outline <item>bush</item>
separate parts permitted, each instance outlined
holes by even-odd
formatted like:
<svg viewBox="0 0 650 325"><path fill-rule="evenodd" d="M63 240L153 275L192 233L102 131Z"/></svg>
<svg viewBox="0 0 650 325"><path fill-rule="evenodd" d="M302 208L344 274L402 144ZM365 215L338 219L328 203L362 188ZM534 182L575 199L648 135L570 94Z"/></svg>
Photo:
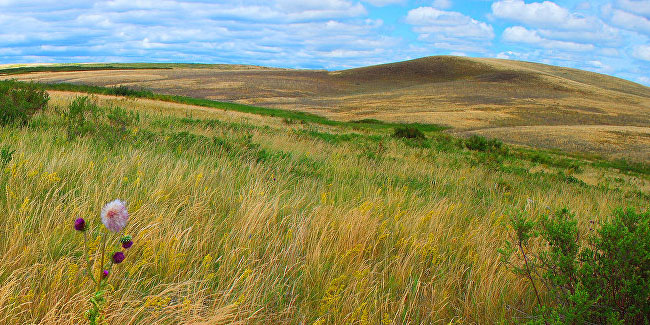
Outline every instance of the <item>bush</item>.
<svg viewBox="0 0 650 325"><path fill-rule="evenodd" d="M110 89L109 93L120 96L133 96L137 94L137 91L131 89L126 86L122 85L118 86L115 86L108 89Z"/></svg>
<svg viewBox="0 0 650 325"><path fill-rule="evenodd" d="M83 136L88 133L94 130L103 112L89 97L84 96L82 97L77 97L68 105L68 109L61 112L61 114L65 121L68 139L73 139L79 136Z"/></svg>
<svg viewBox="0 0 650 325"><path fill-rule="evenodd" d="M139 123L139 114L117 107L100 107L90 98L85 96L76 98L68 105L67 109L60 112L65 122L68 139L70 140L90 134L97 140L102 140L104 144L112 146L125 138L129 132L128 127Z"/></svg>
<svg viewBox="0 0 650 325"><path fill-rule="evenodd" d="M127 127L137 124L139 121L139 115L134 112L126 110L120 107L115 106L109 108L108 111L107 118L108 122L113 129L116 129L120 132L126 132Z"/></svg>
<svg viewBox="0 0 650 325"><path fill-rule="evenodd" d="M141 89L133 89L123 85L115 86L106 88L104 93L110 95L130 97L134 97L151 98L155 96L152 91Z"/></svg>
<svg viewBox="0 0 650 325"><path fill-rule="evenodd" d="M393 135L393 137L397 138L416 139L425 139L425 136L423 132L417 128L408 126L404 126L406 127L399 127L395 128Z"/></svg>
<svg viewBox="0 0 650 325"><path fill-rule="evenodd" d="M10 146L3 146L0 150L0 167L4 167L6 165L11 161L12 157L16 150L12 150Z"/></svg>
<svg viewBox="0 0 650 325"><path fill-rule="evenodd" d="M510 220L514 231L513 241L507 241L505 248L499 251L513 271L529 280L534 289L538 305L532 323L543 323L582 324L589 323L602 324L607 323L650 324L650 239L650 211L637 213L631 209L615 211L612 220L601 224L598 230L592 221L589 237L581 236L574 216L565 208L550 217L544 217L538 222L529 221L520 212ZM540 253L531 252L529 241L539 239L544 245ZM519 261L513 261L512 255L519 256Z"/></svg>
<svg viewBox="0 0 650 325"><path fill-rule="evenodd" d="M497 139L488 139L484 137L477 135L473 135L464 141L465 147L468 149L477 151L488 152L498 152L502 151L506 148L501 141Z"/></svg>
<svg viewBox="0 0 650 325"><path fill-rule="evenodd" d="M49 96L45 90L33 83L21 83L10 80L10 81L0 81L0 126L4 126L12 124L16 124L22 126L27 125L32 116L39 111L45 109L49 100Z"/></svg>

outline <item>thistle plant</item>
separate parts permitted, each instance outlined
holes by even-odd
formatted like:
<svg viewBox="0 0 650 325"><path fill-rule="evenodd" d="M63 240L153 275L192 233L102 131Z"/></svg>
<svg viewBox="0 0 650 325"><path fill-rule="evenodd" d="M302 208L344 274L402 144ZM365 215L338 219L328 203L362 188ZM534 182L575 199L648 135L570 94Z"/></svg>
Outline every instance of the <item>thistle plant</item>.
<svg viewBox="0 0 650 325"><path fill-rule="evenodd" d="M84 239L84 258L86 261L86 274L95 285L95 291L91 296L89 300L91 306L85 315L90 324L98 324L103 322L102 308L106 301L104 296L106 287L111 279L112 270L114 265L122 263L126 257L125 251L133 245L132 236L125 235L123 231L127 224L129 219L129 215L124 202L120 200L114 200L104 206L101 212L101 221L105 227L99 230L101 237L101 248L91 256L88 243L88 223L82 218L75 219L74 226L75 230L83 233ZM110 251L110 258L106 255L107 249L107 243L114 243L118 244L116 248ZM97 271L93 272L93 265L98 264ZM120 240L116 242L116 236Z"/></svg>

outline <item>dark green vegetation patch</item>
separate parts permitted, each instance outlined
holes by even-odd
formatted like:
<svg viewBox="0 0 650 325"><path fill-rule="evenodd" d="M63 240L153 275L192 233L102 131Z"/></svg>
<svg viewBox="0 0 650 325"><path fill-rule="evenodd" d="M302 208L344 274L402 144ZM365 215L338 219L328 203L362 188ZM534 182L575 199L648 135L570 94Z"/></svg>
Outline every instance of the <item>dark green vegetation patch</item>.
<svg viewBox="0 0 650 325"><path fill-rule="evenodd" d="M0 82L0 125L3 126L11 124L26 125L30 120L34 114L46 108L49 98L49 96L41 86L31 83L23 83L11 81Z"/></svg>
<svg viewBox="0 0 650 325"><path fill-rule="evenodd" d="M598 224L594 221L590 222L588 234L580 233L575 216L565 208L551 215L543 217L539 220L531 220L518 211L511 219L511 225L514 231L513 237L500 252L504 261L515 273L528 279L533 287L538 305L530 323L537 324L650 324L650 228L650 211L638 213L631 209L615 211L611 220ZM538 250L532 248L532 241L539 239L545 244Z"/></svg>

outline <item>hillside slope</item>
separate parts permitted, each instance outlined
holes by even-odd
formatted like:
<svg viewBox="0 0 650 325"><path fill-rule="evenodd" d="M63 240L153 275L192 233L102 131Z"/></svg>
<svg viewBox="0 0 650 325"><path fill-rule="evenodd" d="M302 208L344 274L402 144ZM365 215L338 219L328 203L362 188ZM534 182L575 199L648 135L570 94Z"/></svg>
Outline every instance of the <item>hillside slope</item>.
<svg viewBox="0 0 650 325"><path fill-rule="evenodd" d="M0 125L0 235L0 324L82 324L95 287L85 274L86 246L94 262L101 258L102 228L100 213L104 204L118 198L127 203L130 220L124 231L134 239L122 264L109 266L103 313L107 324L492 324L515 323L535 309L534 293L528 281L507 268L498 252L511 237L510 217L522 214L536 219L566 206L575 214L581 236L590 234L590 227L609 218L618 205L645 212L650 195L650 170L621 170L571 156L518 148L503 150L468 149L465 141L431 130L422 142L392 137L392 129L291 122L282 117L133 97L94 95L92 101L77 100L88 93L51 91L48 109L34 117L28 126ZM80 216L86 219L88 229L82 236L72 226ZM117 235L108 237L107 253L118 249ZM72 110L98 113L70 119ZM102 269L100 261L90 266L98 277Z"/></svg>
<svg viewBox="0 0 650 325"><path fill-rule="evenodd" d="M505 141L573 151L585 151L613 158L624 158L636 160L649 160L648 150L637 150L650 147L650 88L622 79L586 71L518 61L442 56L436 56L401 62L340 71L294 70L200 65L195 67L186 65L165 65L163 69L155 69L155 65L148 64L146 69L126 70L39 72L9 76L22 80L35 80L45 82L65 82L106 86L122 85L146 88L158 92L264 106L306 111L341 120L376 119L399 122L419 122L449 125L453 132L463 134L475 133L498 137ZM529 129L523 134L522 127L551 131L541 142L538 137L531 137ZM589 138L589 146L577 148L572 144ZM612 131L612 126L633 128L628 132ZM569 126L590 126L575 129Z"/></svg>

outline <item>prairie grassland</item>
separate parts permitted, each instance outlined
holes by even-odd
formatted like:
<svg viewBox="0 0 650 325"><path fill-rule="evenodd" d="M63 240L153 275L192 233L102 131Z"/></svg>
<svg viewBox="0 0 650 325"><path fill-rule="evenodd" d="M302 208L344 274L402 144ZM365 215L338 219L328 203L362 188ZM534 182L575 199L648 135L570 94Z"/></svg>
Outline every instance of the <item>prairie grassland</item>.
<svg viewBox="0 0 650 325"><path fill-rule="evenodd" d="M466 132L470 134L478 134L492 138L503 138L506 133L511 143L525 144L538 148L561 148L569 152L599 152L613 159L618 158L625 158L637 161L650 161L650 127L595 125L563 125L561 126L530 126L495 128Z"/></svg>
<svg viewBox="0 0 650 325"><path fill-rule="evenodd" d="M539 146L541 139L510 132L490 132L491 128L534 126L560 126L553 131L558 137L543 137L542 146L567 151L574 150L568 143L579 143L585 140L580 134L583 130L570 126L586 126L594 127L625 126L650 127L650 88L624 80L591 72L519 61L441 56L333 72L318 70L297 70L244 66L163 64L132 64L86 65L82 66L95 71L73 71L81 67L31 67L32 70L2 70L0 73L12 73L6 77L49 83L69 83L100 86L123 86L148 89L154 92L314 113L335 120L379 119L383 121L405 123L418 122L451 126L455 132L475 131L493 135L506 142ZM650 156L638 153L637 146L627 144L636 141L635 137L623 134L612 143L601 143L591 139L580 149L611 158L623 158L648 162ZM600 131L592 134L596 139Z"/></svg>
<svg viewBox="0 0 650 325"><path fill-rule="evenodd" d="M351 323L358 324L477 323L486 324L519 319L535 305L528 282L513 275L500 264L497 250L506 240L508 215L515 209L524 209L533 217L564 206L576 213L583 229L589 221L605 219L615 207L628 206L647 210L648 174L626 173L595 166L584 167L596 181L593 186L580 182L580 166L555 165L467 150L455 145L452 137L432 131L424 142L391 138L387 131L304 124L274 118L195 107L100 96L96 98L102 105L119 104L140 113L140 121L112 144L91 135L68 141L63 121L55 112L54 106L64 107L74 95L52 92L51 108L25 128L0 127L0 145L16 151L0 173L0 300L0 323L81 323L91 289L81 272L83 241L72 229L74 219L81 216L97 226L102 205L115 198L126 200L132 218L127 230L135 239L124 263L115 268L106 312L107 323ZM91 246L96 248L100 239L97 231L91 232Z"/></svg>

